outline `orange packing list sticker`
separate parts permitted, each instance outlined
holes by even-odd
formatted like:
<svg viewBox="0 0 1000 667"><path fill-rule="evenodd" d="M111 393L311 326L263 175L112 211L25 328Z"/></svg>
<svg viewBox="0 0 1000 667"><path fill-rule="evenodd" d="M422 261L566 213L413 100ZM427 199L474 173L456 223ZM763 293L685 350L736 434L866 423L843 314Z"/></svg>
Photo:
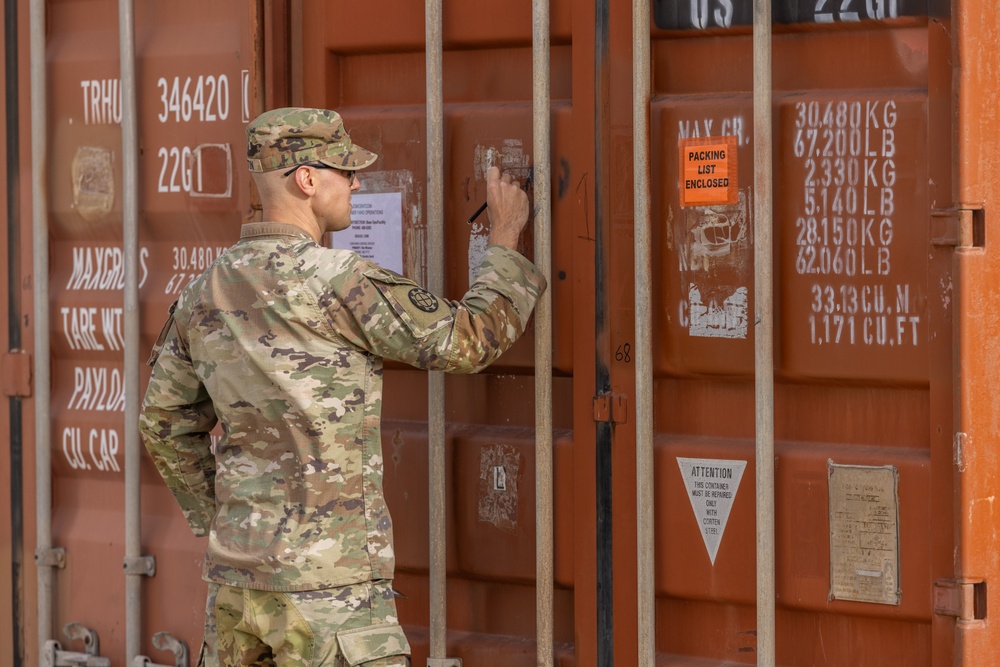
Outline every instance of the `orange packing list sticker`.
<svg viewBox="0 0 1000 667"><path fill-rule="evenodd" d="M681 139L679 145L680 203L682 207L691 206L724 205L737 203L738 198L737 177L737 137L733 136L712 137Z"/></svg>

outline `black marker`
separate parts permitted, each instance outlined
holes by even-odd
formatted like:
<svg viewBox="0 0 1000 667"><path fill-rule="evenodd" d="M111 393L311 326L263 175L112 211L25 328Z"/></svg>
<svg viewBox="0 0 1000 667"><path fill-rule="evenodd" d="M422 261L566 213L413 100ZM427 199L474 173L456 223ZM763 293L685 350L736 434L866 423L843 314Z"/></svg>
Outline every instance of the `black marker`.
<svg viewBox="0 0 1000 667"><path fill-rule="evenodd" d="M487 207L487 202L484 202L473 215L469 218L467 222L471 224L484 212Z"/></svg>

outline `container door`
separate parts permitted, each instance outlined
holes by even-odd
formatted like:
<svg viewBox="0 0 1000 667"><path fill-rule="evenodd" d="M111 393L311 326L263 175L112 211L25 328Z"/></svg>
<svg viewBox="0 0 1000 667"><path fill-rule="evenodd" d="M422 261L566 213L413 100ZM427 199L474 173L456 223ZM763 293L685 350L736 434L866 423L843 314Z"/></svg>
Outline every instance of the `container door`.
<svg viewBox="0 0 1000 667"><path fill-rule="evenodd" d="M71 639L61 629L76 622L97 634L101 655L125 663L124 542L124 438L122 192L122 93L119 78L118 7L116 1L47 2L48 174L52 386L53 544L66 550L65 567L56 571L55 632L64 649L83 652L82 633ZM165 320L168 307L182 287L236 239L249 203L248 180L243 177L244 127L250 116L251 26L246 3L236 2L136 3L135 28L139 146L139 265L142 363ZM163 631L187 643L196 663L201 642L205 588L199 573L205 545L193 537L148 457L142 456L142 553L156 557L155 575L144 579L143 653L161 664L175 659L150 645L152 634ZM149 370L142 366L140 391L144 389ZM33 505L33 490L24 501ZM24 635L35 638L34 627Z"/></svg>
<svg viewBox="0 0 1000 667"><path fill-rule="evenodd" d="M531 325L521 340L493 366L478 375L446 377L447 441L448 655L464 658L467 664L535 665L535 527L533 330ZM380 158L362 177L362 190L354 195L355 223L350 231L331 235L333 246L351 248L421 283L427 276L426 228L427 166L424 4L378 1L352 4L302 3L302 84L291 88L290 103L338 109L354 140L378 153ZM470 225L466 221L485 199L485 173L493 164L530 184L532 163L531 5L445 3L443 56L445 220L445 290L454 299L467 291L487 243L489 228L486 214ZM552 9L552 110L554 165L554 273L552 281L555 315L554 385L556 484L557 542L556 638L564 655L573 640L574 570L572 535L573 389L573 286L571 210L587 196L585 177L574 160L577 138L572 134L574 53L570 45L570 2L554 2ZM405 366L387 364L383 416L386 497L393 514L397 558L395 588L403 594L396 602L413 649L413 664L424 664L428 655L429 597L428 564L427 374ZM519 249L530 258L534 244L526 232Z"/></svg>
<svg viewBox="0 0 1000 667"><path fill-rule="evenodd" d="M934 613L935 581L953 577L952 354L952 246L944 230L951 197L946 109L950 72L934 63L950 48L924 3L775 3L773 57L776 508L777 661L787 665L953 665L953 620ZM658 651L675 656L699 656L711 664L756 662L755 551L753 192L752 8L750 2L654 2L652 131L655 301Z"/></svg>

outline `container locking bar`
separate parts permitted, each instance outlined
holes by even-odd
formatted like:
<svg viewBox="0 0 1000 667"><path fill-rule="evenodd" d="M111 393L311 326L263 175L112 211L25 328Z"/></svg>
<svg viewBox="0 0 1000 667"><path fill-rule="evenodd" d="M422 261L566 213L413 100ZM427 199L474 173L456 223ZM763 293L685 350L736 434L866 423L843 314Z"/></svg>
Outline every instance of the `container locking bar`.
<svg viewBox="0 0 1000 667"><path fill-rule="evenodd" d="M427 663L427 667L463 667L463 663L461 658L428 658Z"/></svg>
<svg viewBox="0 0 1000 667"><path fill-rule="evenodd" d="M985 211L981 208L958 208L954 209L939 209L931 212L931 242L933 246L967 248L981 248L985 246Z"/></svg>
<svg viewBox="0 0 1000 667"><path fill-rule="evenodd" d="M166 632L158 632L152 636L152 643L155 648L162 651L171 651L174 655L174 662L170 665L153 663L151 659L142 655L138 655L133 659L132 667L189 667L189 650L185 642L174 637L170 634Z"/></svg>
<svg viewBox="0 0 1000 667"><path fill-rule="evenodd" d="M145 556L131 557L126 557L124 561L124 572L126 575L147 576L151 577L155 576L156 570L155 557L150 555Z"/></svg>
<svg viewBox="0 0 1000 667"><path fill-rule="evenodd" d="M986 583L982 581L961 581L943 579L935 581L933 590L934 612L939 615L952 616L962 621L981 620L986 619L987 604Z"/></svg>
<svg viewBox="0 0 1000 667"><path fill-rule="evenodd" d="M111 663L110 658L99 657L99 639L97 633L79 623L68 623L63 628L63 634L70 640L82 640L84 645L84 652L64 651L58 642L51 640L45 642L42 663L43 667L110 667Z"/></svg>
<svg viewBox="0 0 1000 667"><path fill-rule="evenodd" d="M622 424L627 423L627 410L628 404L626 395L614 394L600 394L593 397L593 417L595 422L618 424Z"/></svg>
<svg viewBox="0 0 1000 667"><path fill-rule="evenodd" d="M66 549L59 547L55 547L45 549L37 548L35 556L36 567L50 567L65 568L66 562Z"/></svg>

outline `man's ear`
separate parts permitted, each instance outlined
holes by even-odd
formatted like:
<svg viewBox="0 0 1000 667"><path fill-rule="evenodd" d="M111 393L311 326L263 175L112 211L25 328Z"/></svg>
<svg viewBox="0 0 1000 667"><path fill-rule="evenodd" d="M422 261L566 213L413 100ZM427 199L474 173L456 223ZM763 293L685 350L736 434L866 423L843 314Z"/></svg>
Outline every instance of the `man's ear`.
<svg viewBox="0 0 1000 667"><path fill-rule="evenodd" d="M307 166L300 167L291 175L294 180L295 185L305 196L311 196L315 193L317 185L316 183L315 170Z"/></svg>

